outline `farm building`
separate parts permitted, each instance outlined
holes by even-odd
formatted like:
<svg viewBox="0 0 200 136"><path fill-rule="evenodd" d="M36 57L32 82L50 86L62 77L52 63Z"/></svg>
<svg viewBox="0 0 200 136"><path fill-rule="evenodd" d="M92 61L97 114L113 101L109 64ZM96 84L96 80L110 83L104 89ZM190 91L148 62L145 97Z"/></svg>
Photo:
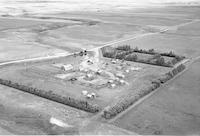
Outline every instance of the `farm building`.
<svg viewBox="0 0 200 136"><path fill-rule="evenodd" d="M67 71L74 69L72 68L74 67L70 64L66 64L68 65L62 65L61 68L62 70Z"/></svg>

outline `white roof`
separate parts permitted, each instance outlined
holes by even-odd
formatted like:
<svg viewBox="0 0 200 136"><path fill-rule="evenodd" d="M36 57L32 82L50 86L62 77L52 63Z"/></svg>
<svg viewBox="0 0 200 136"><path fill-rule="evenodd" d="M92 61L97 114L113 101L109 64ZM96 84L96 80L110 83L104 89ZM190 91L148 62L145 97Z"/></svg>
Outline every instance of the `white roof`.
<svg viewBox="0 0 200 136"><path fill-rule="evenodd" d="M85 90L83 91L82 92L83 95L87 95L88 93L89 92Z"/></svg>
<svg viewBox="0 0 200 136"><path fill-rule="evenodd" d="M117 73L116 76L124 78L126 76L121 73Z"/></svg>

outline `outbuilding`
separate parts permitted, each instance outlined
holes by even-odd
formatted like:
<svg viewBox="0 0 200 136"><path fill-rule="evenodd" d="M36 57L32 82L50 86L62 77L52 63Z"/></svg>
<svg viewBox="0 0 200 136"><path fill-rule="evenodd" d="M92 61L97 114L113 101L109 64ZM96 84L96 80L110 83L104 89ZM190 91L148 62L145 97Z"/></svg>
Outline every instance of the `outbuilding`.
<svg viewBox="0 0 200 136"><path fill-rule="evenodd" d="M117 73L116 76L120 78L126 78L124 77L126 76L121 73Z"/></svg>
<svg viewBox="0 0 200 136"><path fill-rule="evenodd" d="M66 64L68 65L62 65L61 68L62 70L67 71L74 69L72 68L74 67L70 64Z"/></svg>

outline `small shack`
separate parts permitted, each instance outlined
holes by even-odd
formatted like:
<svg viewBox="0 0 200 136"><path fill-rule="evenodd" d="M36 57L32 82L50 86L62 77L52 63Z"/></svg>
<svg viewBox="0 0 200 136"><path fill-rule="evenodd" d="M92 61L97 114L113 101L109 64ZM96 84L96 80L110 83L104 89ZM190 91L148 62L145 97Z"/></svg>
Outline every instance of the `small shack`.
<svg viewBox="0 0 200 136"><path fill-rule="evenodd" d="M73 69L73 66L70 64L66 64L68 65L63 65L62 64L61 69L65 71L69 71Z"/></svg>

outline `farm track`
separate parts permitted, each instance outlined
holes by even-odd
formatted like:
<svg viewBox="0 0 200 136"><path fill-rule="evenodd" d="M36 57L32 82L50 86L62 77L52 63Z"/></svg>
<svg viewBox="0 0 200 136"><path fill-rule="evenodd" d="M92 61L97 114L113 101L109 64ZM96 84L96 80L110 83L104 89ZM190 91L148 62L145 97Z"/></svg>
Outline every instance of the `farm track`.
<svg viewBox="0 0 200 136"><path fill-rule="evenodd" d="M73 54L65 53L60 53L54 56L47 56L34 58L26 59L17 60L4 62L2 63L0 63L0 66L6 66L14 64L24 63L29 62L35 62L43 60L43 61L46 60L57 59L55 58L65 57Z"/></svg>
<svg viewBox="0 0 200 136"><path fill-rule="evenodd" d="M0 17L0 19L13 19L22 20L35 21L47 22L58 23L60 22L63 23L67 22L67 20L55 19L46 19L36 18L22 17ZM71 21L73 21L72 19ZM69 19L68 20L69 22Z"/></svg>

